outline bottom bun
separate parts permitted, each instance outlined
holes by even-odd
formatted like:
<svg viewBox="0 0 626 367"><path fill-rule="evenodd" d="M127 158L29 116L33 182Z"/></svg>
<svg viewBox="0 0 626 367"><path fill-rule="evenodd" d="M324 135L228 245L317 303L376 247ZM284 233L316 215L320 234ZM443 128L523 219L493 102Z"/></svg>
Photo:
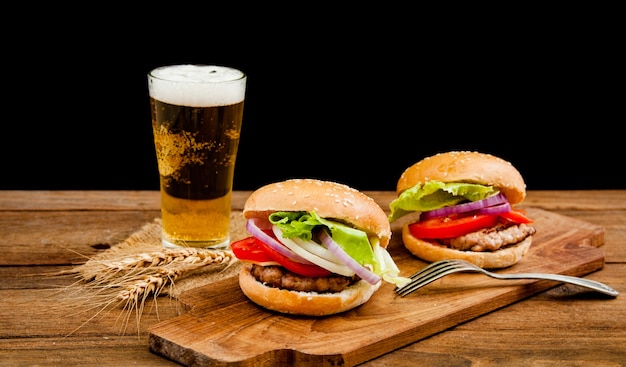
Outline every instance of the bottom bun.
<svg viewBox="0 0 626 367"><path fill-rule="evenodd" d="M266 286L255 279L251 272L252 264L244 264L239 275L239 285L244 294L253 302L265 308L283 313L314 316L321 316L339 313L352 309L368 301L381 284L381 281L374 285L362 280L338 293L323 293L294 291Z"/></svg>
<svg viewBox="0 0 626 367"><path fill-rule="evenodd" d="M403 228L402 234L404 245L411 253L420 258L427 261L434 262L446 259L459 259L467 261L483 268L504 268L510 266L519 262L528 251L532 241L532 235L518 243L492 252L481 252L457 250L435 243L416 238L410 232L407 224Z"/></svg>

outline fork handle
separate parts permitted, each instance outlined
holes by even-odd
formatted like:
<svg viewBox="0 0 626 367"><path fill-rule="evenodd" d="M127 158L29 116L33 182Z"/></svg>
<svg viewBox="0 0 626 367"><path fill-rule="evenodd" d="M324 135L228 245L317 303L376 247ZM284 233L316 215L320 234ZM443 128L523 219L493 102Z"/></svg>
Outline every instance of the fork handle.
<svg viewBox="0 0 626 367"><path fill-rule="evenodd" d="M525 273L519 273L515 274L497 274L489 275L496 278L505 279L537 279L550 280L569 283L592 289L597 291L614 297L618 295L619 292L603 283L584 278L577 277L557 274Z"/></svg>

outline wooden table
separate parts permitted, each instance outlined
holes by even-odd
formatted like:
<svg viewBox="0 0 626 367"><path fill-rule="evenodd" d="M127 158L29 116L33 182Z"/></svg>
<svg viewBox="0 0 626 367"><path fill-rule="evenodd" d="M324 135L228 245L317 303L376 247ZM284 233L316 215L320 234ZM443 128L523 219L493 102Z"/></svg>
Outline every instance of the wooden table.
<svg viewBox="0 0 626 367"><path fill-rule="evenodd" d="M93 256L122 241L159 215L159 193L154 191L0 191L0 365L21 366L39 365L156 366L173 366L178 364L151 352L148 346L148 330L150 326L181 314L179 304L167 297L160 297L150 305L159 307L145 312L137 328L122 332L120 327L122 310L114 310L102 315L60 307L63 292L58 292L72 282L72 278L55 276L58 272L77 266ZM588 278L607 283L621 293L617 298L606 298L593 293L571 291L571 295L562 297L569 287L561 285L366 362L364 366L444 365L449 366L479 365L484 366L553 366L557 365L596 366L623 366L626 361L626 190L594 191L529 191L523 206L536 207L605 227L604 255L606 263L602 270L589 274ZM394 192L367 192L386 210ZM249 192L234 192L232 210L240 212ZM238 225L232 232L233 240L246 236L243 226Z"/></svg>

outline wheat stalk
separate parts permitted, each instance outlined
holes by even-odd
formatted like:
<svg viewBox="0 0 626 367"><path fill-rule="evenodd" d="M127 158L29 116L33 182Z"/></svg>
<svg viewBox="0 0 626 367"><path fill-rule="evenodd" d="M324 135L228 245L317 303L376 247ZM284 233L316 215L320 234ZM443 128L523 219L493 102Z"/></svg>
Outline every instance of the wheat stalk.
<svg viewBox="0 0 626 367"><path fill-rule="evenodd" d="M133 254L119 258L99 259L93 259L78 267L75 271L86 281L106 281L110 278L119 278L121 273L125 274L142 273L149 269L157 268L165 266L174 267L180 267L186 271L193 270L206 265L217 264L226 264L231 262L234 258L232 252L227 250L215 250L191 248L184 248L180 249L165 249L153 252Z"/></svg>
<svg viewBox="0 0 626 367"><path fill-rule="evenodd" d="M93 293L90 297L81 298L84 303L90 305L89 309L96 309L99 315L106 309L114 305L120 305L124 311L120 317L124 318L123 329L125 333L131 314L136 315L138 333L141 315L144 311L145 302L151 297L155 298L164 294L171 294L176 281L204 268L222 265L228 267L238 261L230 250L221 250L190 248L172 249L164 248L157 251L133 254L119 257L91 259L71 271L78 277L78 282L73 285L85 287Z"/></svg>

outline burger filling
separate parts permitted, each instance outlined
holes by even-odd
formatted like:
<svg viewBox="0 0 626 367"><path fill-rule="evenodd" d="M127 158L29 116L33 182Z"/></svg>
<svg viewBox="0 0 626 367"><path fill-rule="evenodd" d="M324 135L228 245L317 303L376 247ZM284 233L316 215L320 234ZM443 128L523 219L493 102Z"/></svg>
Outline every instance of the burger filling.
<svg viewBox="0 0 626 367"><path fill-rule="evenodd" d="M350 277L333 274L327 277L308 277L299 275L289 271L281 266L261 266L253 263L251 273L256 280L268 286L278 288L296 291L327 293L333 293L340 292L359 281L359 277L357 275Z"/></svg>
<svg viewBox="0 0 626 367"><path fill-rule="evenodd" d="M494 227L487 228L473 232L455 238L439 239L440 243L448 247L459 250L469 250L478 252L489 251L495 251L509 245L513 245L522 241L526 238L535 234L536 230L533 226L522 223L517 225L511 225L499 224Z"/></svg>

